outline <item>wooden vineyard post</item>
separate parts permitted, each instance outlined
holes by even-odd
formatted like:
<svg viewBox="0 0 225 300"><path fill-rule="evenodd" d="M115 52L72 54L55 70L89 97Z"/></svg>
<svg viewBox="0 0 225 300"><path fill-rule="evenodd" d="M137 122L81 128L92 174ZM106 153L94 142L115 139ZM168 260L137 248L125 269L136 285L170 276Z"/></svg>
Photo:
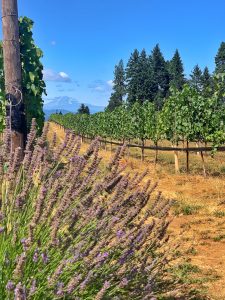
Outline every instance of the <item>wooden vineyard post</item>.
<svg viewBox="0 0 225 300"><path fill-rule="evenodd" d="M4 64L5 86L6 97L8 101L7 108L7 116L9 119L12 139L11 137L11 150L14 151L18 147L24 148L26 136L26 126L24 110L24 106L21 88L22 77L20 55L19 31L18 12L17 0L2 0L2 17L3 39L3 56Z"/></svg>
<svg viewBox="0 0 225 300"><path fill-rule="evenodd" d="M155 143L156 148L155 153L155 167L156 167L158 160L158 142Z"/></svg>
<svg viewBox="0 0 225 300"><path fill-rule="evenodd" d="M189 142L187 139L187 143L186 146L187 144L186 158L186 170L188 174L189 172L189 149L188 151L189 146Z"/></svg>
<svg viewBox="0 0 225 300"><path fill-rule="evenodd" d="M199 148L199 142L196 142L196 147ZM195 153L198 155L200 155L200 152Z"/></svg>
<svg viewBox="0 0 225 300"><path fill-rule="evenodd" d="M105 145L104 150L107 151L107 142L105 137Z"/></svg>
<svg viewBox="0 0 225 300"><path fill-rule="evenodd" d="M141 160L144 161L144 145L145 147L144 139L142 139L141 153Z"/></svg>
<svg viewBox="0 0 225 300"><path fill-rule="evenodd" d="M180 173L179 165L178 152L179 151L175 151L174 153L175 159L175 171L176 173Z"/></svg>
<svg viewBox="0 0 225 300"><path fill-rule="evenodd" d="M113 149L112 148L112 137L110 140L110 151L112 154Z"/></svg>
<svg viewBox="0 0 225 300"><path fill-rule="evenodd" d="M201 151L201 156L203 169L203 173L204 177L206 177L206 173L205 162L204 158L203 151Z"/></svg>
<svg viewBox="0 0 225 300"><path fill-rule="evenodd" d="M207 148L208 144L209 143L205 142L205 148ZM207 152L204 153L207 154Z"/></svg>
<svg viewBox="0 0 225 300"><path fill-rule="evenodd" d="M130 157L130 146L129 146L131 142L131 141L132 140L128 139L127 152L127 156Z"/></svg>
<svg viewBox="0 0 225 300"><path fill-rule="evenodd" d="M178 152L179 151L174 150L174 155L175 169L175 173L180 173L179 165Z"/></svg>

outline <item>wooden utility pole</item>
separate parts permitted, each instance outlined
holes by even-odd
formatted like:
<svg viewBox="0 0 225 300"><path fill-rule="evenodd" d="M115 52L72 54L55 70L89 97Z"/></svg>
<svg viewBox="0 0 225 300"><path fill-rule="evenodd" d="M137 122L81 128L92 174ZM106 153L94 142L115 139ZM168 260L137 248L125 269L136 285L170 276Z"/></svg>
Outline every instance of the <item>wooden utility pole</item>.
<svg viewBox="0 0 225 300"><path fill-rule="evenodd" d="M5 83L6 99L8 100L7 111L7 115L10 119L10 123L12 138L12 149L13 151L18 147L24 148L26 127L25 123L24 106L22 96L21 88L22 76L20 56L19 29L17 0L2 0L2 15L3 37L3 48L4 70Z"/></svg>

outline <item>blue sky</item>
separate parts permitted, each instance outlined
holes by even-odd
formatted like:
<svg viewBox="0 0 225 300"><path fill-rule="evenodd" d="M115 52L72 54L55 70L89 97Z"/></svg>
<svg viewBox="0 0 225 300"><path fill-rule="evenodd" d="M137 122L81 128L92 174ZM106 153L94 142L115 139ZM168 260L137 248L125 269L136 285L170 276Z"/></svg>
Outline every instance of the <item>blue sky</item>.
<svg viewBox="0 0 225 300"><path fill-rule="evenodd" d="M44 52L43 62L45 69L45 76L47 80L47 86L48 98L53 98L57 96L69 96L75 98L80 102L90 103L98 105L107 105L111 91L114 67L122 57L126 63L132 51L136 48L140 49L145 48L149 54L151 50L158 42L166 59L170 59L177 47L179 49L185 68L185 73L189 74L194 65L198 63L201 67L208 66L213 72L214 64L214 58L221 41L225 41L225 0L219 0L112 0L29 0L18 0L19 10L19 15L25 15L35 20L34 35L35 41Z"/></svg>

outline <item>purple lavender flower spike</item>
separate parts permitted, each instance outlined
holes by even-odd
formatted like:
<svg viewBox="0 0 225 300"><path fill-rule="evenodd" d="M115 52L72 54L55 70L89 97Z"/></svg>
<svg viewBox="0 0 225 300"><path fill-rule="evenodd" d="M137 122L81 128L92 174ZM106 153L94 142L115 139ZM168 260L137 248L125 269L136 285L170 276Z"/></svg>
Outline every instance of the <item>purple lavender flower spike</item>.
<svg viewBox="0 0 225 300"><path fill-rule="evenodd" d="M43 263L46 264L49 262L49 258L46 252L43 252L41 255Z"/></svg>
<svg viewBox="0 0 225 300"><path fill-rule="evenodd" d="M81 280L82 278L83 277L79 274L80 275L76 276L70 280L70 281L67 286L67 291L70 295L73 291L77 286Z"/></svg>
<svg viewBox="0 0 225 300"><path fill-rule="evenodd" d="M29 243L28 239L24 238L20 240L22 241L21 242L23 246L24 251L27 251L29 247Z"/></svg>
<svg viewBox="0 0 225 300"><path fill-rule="evenodd" d="M89 282L93 275L93 271L91 269L88 274L84 280L80 285L80 289L83 290L84 290Z"/></svg>
<svg viewBox="0 0 225 300"><path fill-rule="evenodd" d="M127 278L123 278L121 281L119 286L122 287L126 287L127 286L129 282Z"/></svg>
<svg viewBox="0 0 225 300"><path fill-rule="evenodd" d="M58 171L55 173L55 177L58 178L61 176L62 172L63 171L58 170L60 171Z"/></svg>
<svg viewBox="0 0 225 300"><path fill-rule="evenodd" d="M100 263L104 263L105 260L109 257L109 253L107 252L103 252L105 253L99 253L97 256L96 260L95 261Z"/></svg>
<svg viewBox="0 0 225 300"><path fill-rule="evenodd" d="M102 255L103 258L107 258L109 255L109 253L108 252L104 252Z"/></svg>
<svg viewBox="0 0 225 300"><path fill-rule="evenodd" d="M133 249L130 249L124 253L120 259L119 262L121 265L125 263L128 257L131 257L129 256L133 255L134 251Z"/></svg>
<svg viewBox="0 0 225 300"><path fill-rule="evenodd" d="M16 286L16 288L14 290L15 300L26 300L26 291L24 285L23 287L21 282L19 282Z"/></svg>
<svg viewBox="0 0 225 300"><path fill-rule="evenodd" d="M38 250L35 250L35 252L33 256L33 262L37 263L38 261L39 255L38 254Z"/></svg>
<svg viewBox="0 0 225 300"><path fill-rule="evenodd" d="M15 285L13 281L9 280L6 286L6 289L9 291L13 291L15 289Z"/></svg>
<svg viewBox="0 0 225 300"><path fill-rule="evenodd" d="M123 230L118 230L117 232L117 236L119 239L123 237L125 234Z"/></svg>
<svg viewBox="0 0 225 300"><path fill-rule="evenodd" d="M64 285L62 282L58 282L57 286L56 295L59 296L63 296L64 294L64 289L63 291Z"/></svg>
<svg viewBox="0 0 225 300"><path fill-rule="evenodd" d="M36 291L37 289L36 285L36 281L35 278L32 282L29 293L29 296L33 295Z"/></svg>
<svg viewBox="0 0 225 300"><path fill-rule="evenodd" d="M103 299L104 296L106 292L110 287L111 285L109 281L105 281L104 285L103 286L94 299L96 300L100 300Z"/></svg>

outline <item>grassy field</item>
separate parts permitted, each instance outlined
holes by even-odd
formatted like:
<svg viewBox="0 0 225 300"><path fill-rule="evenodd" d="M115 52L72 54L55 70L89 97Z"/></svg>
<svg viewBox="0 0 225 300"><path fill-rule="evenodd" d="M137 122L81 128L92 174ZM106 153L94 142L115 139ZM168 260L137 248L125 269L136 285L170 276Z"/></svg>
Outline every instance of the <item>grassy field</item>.
<svg viewBox="0 0 225 300"><path fill-rule="evenodd" d="M178 239L181 245L177 254L178 260L172 271L183 282L188 286L207 294L210 299L225 299L225 154L216 154L214 159L207 155L206 160L206 164L208 176L205 179L202 175L201 159L198 155L192 154L190 158L190 164L191 174L185 174L185 154L180 155L181 174L174 174L174 167L173 154L164 152L159 154L159 162L155 167L154 162L154 151L146 151L147 158L143 163L140 159L140 150L132 149L130 157L124 157L121 163L127 165L126 172L132 173L148 169L149 173L148 177L159 183L158 189L162 191L164 196L175 201L171 212L173 219L169 229L171 237ZM57 138L59 142L63 140L65 133L60 127L50 122L49 140L51 140L54 132L57 132ZM108 150L101 150L100 153L103 159L102 164L109 160L111 156L110 148L108 145ZM82 143L82 152L87 148L87 143Z"/></svg>

